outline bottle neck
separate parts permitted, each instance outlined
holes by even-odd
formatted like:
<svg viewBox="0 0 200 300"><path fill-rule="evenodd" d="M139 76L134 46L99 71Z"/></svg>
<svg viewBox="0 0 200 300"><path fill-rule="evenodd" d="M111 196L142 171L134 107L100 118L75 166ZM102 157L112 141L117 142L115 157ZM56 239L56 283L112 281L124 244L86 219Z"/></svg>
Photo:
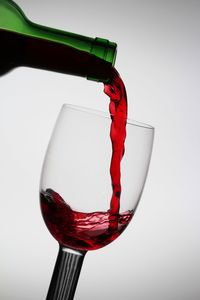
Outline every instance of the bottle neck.
<svg viewBox="0 0 200 300"><path fill-rule="evenodd" d="M46 70L67 74L84 77L91 80L106 82L109 80L112 67L112 63L100 58L95 55L64 44L49 40L20 34L10 31L0 30L1 40L1 51L2 57L6 58L7 62L6 68L11 69L15 67L22 66Z"/></svg>
<svg viewBox="0 0 200 300"><path fill-rule="evenodd" d="M117 47L116 43L110 42L109 40L97 37L93 38L77 34L43 26L32 22L25 17L26 25L24 31L24 33L30 36L51 42L62 44L69 47L92 54L103 60L104 60L114 65L116 57L116 47Z"/></svg>
<svg viewBox="0 0 200 300"><path fill-rule="evenodd" d="M8 70L14 67L21 66L25 66L53 71L80 76L99 81L107 81L109 76L109 71L114 64L116 55L116 44L101 38L92 38L39 25L32 22L28 19L17 4L10 0L0 0L0 26L1 42L0 49L1 53L0 62L0 74L4 74Z"/></svg>

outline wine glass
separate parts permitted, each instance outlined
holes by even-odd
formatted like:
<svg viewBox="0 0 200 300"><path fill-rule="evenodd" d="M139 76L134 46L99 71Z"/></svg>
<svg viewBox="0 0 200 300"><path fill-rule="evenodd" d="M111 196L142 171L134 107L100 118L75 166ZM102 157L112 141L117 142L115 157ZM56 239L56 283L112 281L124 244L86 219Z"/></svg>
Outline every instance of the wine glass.
<svg viewBox="0 0 200 300"><path fill-rule="evenodd" d="M114 241L123 231L131 221L141 196L148 170L152 149L154 130L151 126L133 121L127 120L126 129L125 152L121 164L121 183L120 208L118 212L112 213L110 206L112 194L112 189L110 173L110 164L112 153L112 147L110 139L110 128L112 120L111 116L105 113L81 107L64 104L59 115L48 146L42 170L40 186L40 201L42 214L47 227L59 244L59 252L46 300L72 300L74 295L84 257L87 251L98 249Z"/></svg>

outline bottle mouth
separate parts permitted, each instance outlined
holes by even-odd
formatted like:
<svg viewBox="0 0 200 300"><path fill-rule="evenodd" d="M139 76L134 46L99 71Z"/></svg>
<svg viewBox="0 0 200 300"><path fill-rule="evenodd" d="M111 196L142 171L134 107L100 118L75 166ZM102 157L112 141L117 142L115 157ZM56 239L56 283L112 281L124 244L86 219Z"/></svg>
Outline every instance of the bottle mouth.
<svg viewBox="0 0 200 300"><path fill-rule="evenodd" d="M104 82L104 83L108 82L110 78L110 74L111 70L115 63L117 51L117 44L106 39L96 37L93 42L90 50L91 58L91 62L92 62L88 71L87 78L89 80L100 82Z"/></svg>
<svg viewBox="0 0 200 300"><path fill-rule="evenodd" d="M117 48L117 44L106 39L96 37L94 40L94 41L91 48L90 53L112 64L112 66L114 66L116 58Z"/></svg>

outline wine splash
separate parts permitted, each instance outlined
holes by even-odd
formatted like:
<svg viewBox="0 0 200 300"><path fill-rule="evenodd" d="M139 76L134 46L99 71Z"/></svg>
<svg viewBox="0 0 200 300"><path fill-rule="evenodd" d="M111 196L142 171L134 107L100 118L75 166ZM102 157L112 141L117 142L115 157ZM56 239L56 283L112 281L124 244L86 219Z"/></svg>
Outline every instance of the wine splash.
<svg viewBox="0 0 200 300"><path fill-rule="evenodd" d="M128 225L132 218L134 212L129 211L119 214L113 214L110 212L99 212L85 213L72 210L68 204L64 201L60 195L51 189L47 189L44 193L43 190L40 194L41 208L44 220L49 230L54 237L61 245L69 247L73 249L88 251L98 249L110 243L118 237ZM118 224L117 228L111 231L110 226L111 223Z"/></svg>
<svg viewBox="0 0 200 300"><path fill-rule="evenodd" d="M110 98L109 110L111 118L110 137L112 145L112 154L110 166L110 171L112 187L112 194L109 211L103 212L96 212L86 213L74 211L63 199L59 194L51 189L41 192L40 196L42 213L46 224L49 230L57 241L62 245L80 250L94 250L102 247L108 244L117 238L127 226L132 218L133 214L133 211L127 211L119 214L120 209L121 183L121 172L120 165L124 154L125 148L124 144L126 136L127 106L127 98L124 84L117 71L113 67L110 81L104 85L104 91Z"/></svg>

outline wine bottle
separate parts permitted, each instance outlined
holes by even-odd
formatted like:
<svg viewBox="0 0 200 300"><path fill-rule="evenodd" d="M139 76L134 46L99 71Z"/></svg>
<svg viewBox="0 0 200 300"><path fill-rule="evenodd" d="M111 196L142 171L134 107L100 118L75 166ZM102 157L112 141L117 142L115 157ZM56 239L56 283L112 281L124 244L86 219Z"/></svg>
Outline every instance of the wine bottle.
<svg viewBox="0 0 200 300"><path fill-rule="evenodd" d="M14 68L21 66L30 67L78 76L86 77L87 79L105 82L107 82L111 73L112 66L114 65L116 56L116 44L105 39L99 38L92 38L51 28L36 24L30 21L16 3L10 0L0 0L0 75L3 75Z"/></svg>

